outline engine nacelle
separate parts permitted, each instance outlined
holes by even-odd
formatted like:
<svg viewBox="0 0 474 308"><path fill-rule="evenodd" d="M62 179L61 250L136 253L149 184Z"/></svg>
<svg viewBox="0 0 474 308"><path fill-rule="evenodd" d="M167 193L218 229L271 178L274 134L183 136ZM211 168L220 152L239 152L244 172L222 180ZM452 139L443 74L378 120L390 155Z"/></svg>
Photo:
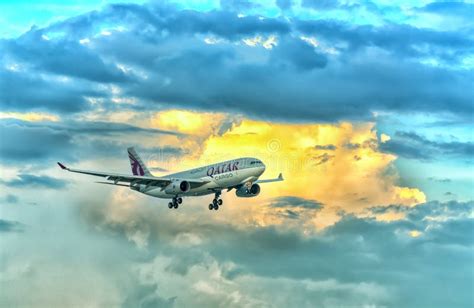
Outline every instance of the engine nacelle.
<svg viewBox="0 0 474 308"><path fill-rule="evenodd" d="M189 182L187 181L178 180L174 180L165 188L165 192L168 194L174 194L178 195L179 194L188 192L191 188L191 186Z"/></svg>
<svg viewBox="0 0 474 308"><path fill-rule="evenodd" d="M236 190L236 196L241 197L253 197L257 196L260 192L260 186L257 184L252 184L250 188L249 188L245 185L241 186L240 188Z"/></svg>

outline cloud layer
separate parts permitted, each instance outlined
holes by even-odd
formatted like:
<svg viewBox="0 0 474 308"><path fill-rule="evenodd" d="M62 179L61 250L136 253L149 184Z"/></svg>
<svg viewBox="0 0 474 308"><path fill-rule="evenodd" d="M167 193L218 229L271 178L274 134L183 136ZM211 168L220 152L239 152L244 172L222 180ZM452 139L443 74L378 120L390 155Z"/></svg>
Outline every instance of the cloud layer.
<svg viewBox="0 0 474 308"><path fill-rule="evenodd" d="M472 112L472 95L466 90L472 82L472 74L461 65L472 55L473 36L462 31L440 31L406 25L354 26L342 21L290 19L252 15L241 16L234 11L216 10L205 12L178 9L171 5L130 5L122 4L109 6L101 10L66 20L41 29L34 28L20 37L1 41L2 57L1 83L4 87L0 98L3 108L10 111L39 110L66 113L88 110L96 103L113 108L119 98L128 102L124 106L134 109L176 106L244 113L252 117L312 121L330 121L371 118L374 111L449 113L461 118Z"/></svg>

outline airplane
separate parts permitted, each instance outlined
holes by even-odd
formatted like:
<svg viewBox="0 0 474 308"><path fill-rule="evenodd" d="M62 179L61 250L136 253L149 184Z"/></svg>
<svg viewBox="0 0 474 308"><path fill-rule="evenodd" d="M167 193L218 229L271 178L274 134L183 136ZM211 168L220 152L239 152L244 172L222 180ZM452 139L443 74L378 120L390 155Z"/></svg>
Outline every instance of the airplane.
<svg viewBox="0 0 474 308"><path fill-rule="evenodd" d="M183 202L183 197L200 196L214 194L214 198L208 206L209 210L218 210L223 203L220 197L223 190L230 191L235 188L237 197L256 197L260 192L260 188L259 184L282 181L284 180L281 172L277 178L260 180L259 178L264 172L266 167L262 161L256 158L247 157L230 160L180 172L161 177L153 176L137 153L133 147L127 149L133 175L104 172L83 170L70 168L59 162L57 163L61 169L73 172L102 177L111 182L95 182L97 183L128 187L131 189L153 197L171 199L167 206L171 209L177 209L179 205Z"/></svg>

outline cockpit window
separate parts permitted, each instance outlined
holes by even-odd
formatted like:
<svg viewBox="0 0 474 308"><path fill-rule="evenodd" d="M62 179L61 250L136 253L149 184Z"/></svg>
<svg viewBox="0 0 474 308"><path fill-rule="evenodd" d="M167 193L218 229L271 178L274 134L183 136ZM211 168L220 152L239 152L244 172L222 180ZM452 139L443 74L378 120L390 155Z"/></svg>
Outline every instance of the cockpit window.
<svg viewBox="0 0 474 308"><path fill-rule="evenodd" d="M251 161L250 163L251 165L256 164L261 164L261 161Z"/></svg>

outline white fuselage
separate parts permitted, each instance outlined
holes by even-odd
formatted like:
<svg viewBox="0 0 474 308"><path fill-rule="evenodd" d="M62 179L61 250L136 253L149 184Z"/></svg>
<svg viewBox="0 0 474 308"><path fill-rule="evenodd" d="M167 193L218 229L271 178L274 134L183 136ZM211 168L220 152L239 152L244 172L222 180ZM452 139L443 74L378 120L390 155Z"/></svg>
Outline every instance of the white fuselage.
<svg viewBox="0 0 474 308"><path fill-rule="evenodd" d="M212 194L223 189L232 188L250 182L254 182L262 175L265 170L265 166L259 159L247 157L223 162L189 170L173 174L167 175L168 178L185 179L199 179L210 182L196 187L191 187L189 191L176 194L169 194L161 187L146 187L146 185L140 185L138 191L150 196L167 199L178 196L198 196ZM177 185L173 183L169 185Z"/></svg>

